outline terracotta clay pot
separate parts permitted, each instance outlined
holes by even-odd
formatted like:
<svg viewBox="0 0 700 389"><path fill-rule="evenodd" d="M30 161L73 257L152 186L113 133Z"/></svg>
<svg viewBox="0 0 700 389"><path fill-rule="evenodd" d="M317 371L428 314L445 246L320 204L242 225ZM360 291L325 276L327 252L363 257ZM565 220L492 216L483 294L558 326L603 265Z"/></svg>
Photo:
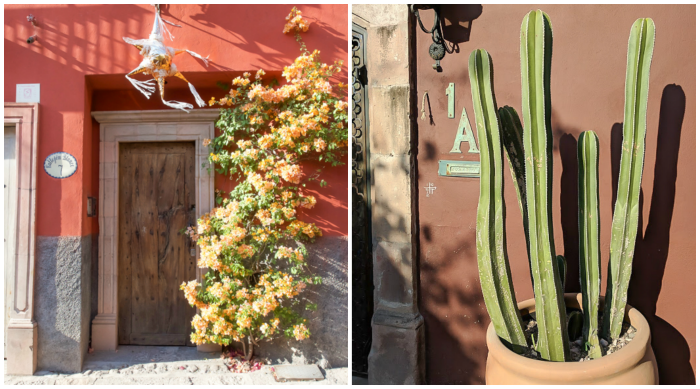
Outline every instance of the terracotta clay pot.
<svg viewBox="0 0 700 389"><path fill-rule="evenodd" d="M650 328L647 321L639 311L627 305L625 318L637 331L631 342L614 353L595 360L580 362L553 362L530 359L515 353L506 347L497 336L492 323L487 330L486 341L489 352L486 366L485 379L487 384L528 384L532 385L571 384L585 385L590 384L658 384L658 368L651 344ZM581 294L569 293L564 295L566 307L581 309ZM531 299L518 303L522 315L535 311L535 300Z"/></svg>

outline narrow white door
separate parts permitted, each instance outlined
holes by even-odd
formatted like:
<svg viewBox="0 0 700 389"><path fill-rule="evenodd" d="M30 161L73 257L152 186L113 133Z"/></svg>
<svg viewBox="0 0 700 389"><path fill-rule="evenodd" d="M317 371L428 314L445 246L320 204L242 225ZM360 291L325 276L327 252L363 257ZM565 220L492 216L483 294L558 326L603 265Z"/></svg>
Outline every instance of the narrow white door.
<svg viewBox="0 0 700 389"><path fill-rule="evenodd" d="M16 186L16 158L15 154L16 134L14 126L4 127L4 212L5 216L4 235L4 240L3 244L4 248L5 291L4 328L4 358L7 359L7 330L10 317L11 302L13 298L14 268L15 244L16 212L17 193Z"/></svg>

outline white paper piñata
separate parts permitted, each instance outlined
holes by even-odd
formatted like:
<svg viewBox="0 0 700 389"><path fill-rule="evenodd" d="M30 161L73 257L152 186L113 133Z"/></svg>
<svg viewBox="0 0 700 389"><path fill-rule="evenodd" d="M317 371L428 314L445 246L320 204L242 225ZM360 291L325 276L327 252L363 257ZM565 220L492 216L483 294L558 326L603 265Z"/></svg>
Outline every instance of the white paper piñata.
<svg viewBox="0 0 700 389"><path fill-rule="evenodd" d="M156 11L153 29L148 39L135 40L123 36L124 41L134 46L140 50L143 60L138 67L125 76L136 89L149 98L155 90L154 79L158 84L161 98L164 104L175 109L181 109L186 112L194 107L190 104L174 101L165 101L164 93L165 78L171 76L178 77L187 83L191 92L195 97L197 104L201 107L205 106L205 102L201 98L193 86L177 69L176 65L172 62L175 55L185 52L203 61L208 66L207 59L194 52L184 49L174 49L163 44L163 30L168 33L170 40L174 38L165 26L160 14ZM153 76L154 80L139 81L128 76L141 73Z"/></svg>

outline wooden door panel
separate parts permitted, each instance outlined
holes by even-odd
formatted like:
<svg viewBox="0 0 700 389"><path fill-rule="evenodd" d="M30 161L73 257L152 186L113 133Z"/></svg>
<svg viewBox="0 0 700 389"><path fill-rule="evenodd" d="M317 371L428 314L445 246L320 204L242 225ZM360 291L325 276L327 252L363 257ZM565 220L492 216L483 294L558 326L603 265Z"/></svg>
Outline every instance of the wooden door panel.
<svg viewBox="0 0 700 389"><path fill-rule="evenodd" d="M173 279L182 279L185 273L185 263L188 259L189 242L183 238L179 230L189 223L189 211L186 205L186 192L185 167L187 162L184 154L158 154L157 159L159 182L174 184L170 185L160 185L157 198L158 220L158 235L159 288L160 296L161 328L160 332L165 334L182 333L187 330L188 322L176 319L185 315L187 305L183 305L179 285L172 282Z"/></svg>
<svg viewBox="0 0 700 389"><path fill-rule="evenodd" d="M156 188L154 172L154 156L146 154L137 154L132 157L135 162L133 180L126 176L125 187L133 186L133 206L129 213L132 220L131 240L132 294L131 302L132 318L132 327L131 332L152 333L157 333L159 329L157 317L153 313L158 311L158 292L151 287L158 278L157 245L156 227L154 223L155 209L153 200Z"/></svg>
<svg viewBox="0 0 700 389"><path fill-rule="evenodd" d="M187 303L179 289L179 285L196 277L194 265L195 258L190 256L190 240L179 232L194 221L194 143L152 143L122 144L120 150L120 209L119 340L121 344L162 345L184 345L189 343L190 321L195 312Z"/></svg>

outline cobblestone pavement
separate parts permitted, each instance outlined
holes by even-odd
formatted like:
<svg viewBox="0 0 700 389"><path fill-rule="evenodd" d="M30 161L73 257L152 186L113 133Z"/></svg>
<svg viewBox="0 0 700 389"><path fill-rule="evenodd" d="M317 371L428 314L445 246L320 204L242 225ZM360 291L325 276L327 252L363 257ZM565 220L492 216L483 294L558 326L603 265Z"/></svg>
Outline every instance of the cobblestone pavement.
<svg viewBox="0 0 700 389"><path fill-rule="evenodd" d="M219 353L198 353L194 347L159 347L137 346L120 346L117 352L97 352L90 354L83 365L83 371L75 374L65 374L48 371L37 371L34 376L18 376L4 375L4 385L32 384L65 385L97 385L114 384L118 385L141 384L196 385L216 384L282 384L275 381L270 366L264 366L261 370L250 373L237 374L229 372L223 360L219 358ZM322 369L325 379L320 381L289 382L285 384L297 384L346 385L348 381L348 367Z"/></svg>

